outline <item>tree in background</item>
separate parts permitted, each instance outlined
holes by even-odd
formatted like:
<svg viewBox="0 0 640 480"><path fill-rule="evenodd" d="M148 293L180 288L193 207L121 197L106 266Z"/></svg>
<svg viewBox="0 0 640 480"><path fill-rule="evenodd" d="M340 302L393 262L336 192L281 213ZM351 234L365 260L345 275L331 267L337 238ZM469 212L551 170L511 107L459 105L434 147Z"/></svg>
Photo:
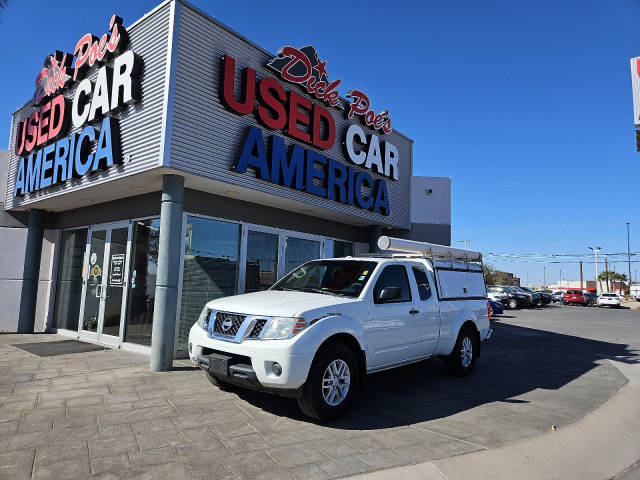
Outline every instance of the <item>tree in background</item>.
<svg viewBox="0 0 640 480"><path fill-rule="evenodd" d="M491 265L486 264L483 266L484 272L485 283L488 285L513 285L514 283L512 274L502 271L497 269Z"/></svg>
<svg viewBox="0 0 640 480"><path fill-rule="evenodd" d="M626 274L613 271L602 271L598 276L598 280L605 283L606 287L606 291L610 291L615 290L616 282L618 282L618 290L621 295L623 287L627 291L626 283L628 279Z"/></svg>

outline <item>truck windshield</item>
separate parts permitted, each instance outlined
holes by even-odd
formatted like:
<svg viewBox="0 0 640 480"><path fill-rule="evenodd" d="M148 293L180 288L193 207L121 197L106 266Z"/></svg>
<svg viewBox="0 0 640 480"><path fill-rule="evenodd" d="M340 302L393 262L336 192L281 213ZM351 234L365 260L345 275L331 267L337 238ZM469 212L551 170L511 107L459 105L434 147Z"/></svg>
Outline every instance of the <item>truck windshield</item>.
<svg viewBox="0 0 640 480"><path fill-rule="evenodd" d="M377 264L376 262L352 260L315 260L304 264L292 271L271 287L271 290L292 290L342 296L355 297L359 296L370 277Z"/></svg>

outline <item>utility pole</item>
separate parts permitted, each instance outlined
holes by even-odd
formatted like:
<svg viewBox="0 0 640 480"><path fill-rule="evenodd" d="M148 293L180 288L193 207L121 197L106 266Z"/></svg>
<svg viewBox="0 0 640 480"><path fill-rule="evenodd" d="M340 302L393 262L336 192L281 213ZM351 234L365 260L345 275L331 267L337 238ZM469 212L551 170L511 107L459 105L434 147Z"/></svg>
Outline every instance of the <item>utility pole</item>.
<svg viewBox="0 0 640 480"><path fill-rule="evenodd" d="M587 247L594 252L595 258L595 274L596 290L596 294L598 294L598 284L599 286L598 279L598 251L602 250L601 249L601 248L602 247L599 246L595 247Z"/></svg>
<svg viewBox="0 0 640 480"><path fill-rule="evenodd" d="M526 276L526 285L528 288L529 284L529 275L527 271Z"/></svg>
<svg viewBox="0 0 640 480"><path fill-rule="evenodd" d="M606 257L605 258L605 271L606 285L607 293L608 293L610 289L609 278L608 261Z"/></svg>
<svg viewBox="0 0 640 480"><path fill-rule="evenodd" d="M580 286L581 292L583 289L583 264L581 260L579 263L579 272L580 282Z"/></svg>
<svg viewBox="0 0 640 480"><path fill-rule="evenodd" d="M466 239L465 240L461 240L457 241L460 243L464 243L464 248L467 249L468 247L468 243L473 241L474 240Z"/></svg>
<svg viewBox="0 0 640 480"><path fill-rule="evenodd" d="M543 289L546 290L546 264L543 268Z"/></svg>
<svg viewBox="0 0 640 480"><path fill-rule="evenodd" d="M628 257L628 281L629 293L631 289L632 276L631 278L631 271L630 250L630 222L626 222L627 227L627 231Z"/></svg>
<svg viewBox="0 0 640 480"><path fill-rule="evenodd" d="M560 288L562 288L562 271L560 268Z"/></svg>

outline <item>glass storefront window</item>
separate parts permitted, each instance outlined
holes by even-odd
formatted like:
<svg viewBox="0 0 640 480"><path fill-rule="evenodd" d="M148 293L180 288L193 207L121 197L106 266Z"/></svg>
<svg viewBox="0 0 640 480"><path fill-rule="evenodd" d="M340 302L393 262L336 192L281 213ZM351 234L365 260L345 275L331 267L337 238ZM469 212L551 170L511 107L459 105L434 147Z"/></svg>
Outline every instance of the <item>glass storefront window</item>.
<svg viewBox="0 0 640 480"><path fill-rule="evenodd" d="M124 337L125 341L150 346L151 340L158 258L160 219L134 221L131 259L130 288Z"/></svg>
<svg viewBox="0 0 640 480"><path fill-rule="evenodd" d="M53 327L74 330L78 330L78 322L82 293L83 265L87 239L88 229L66 231L62 232L59 263L58 267L53 320Z"/></svg>
<svg viewBox="0 0 640 480"><path fill-rule="evenodd" d="M288 273L296 267L310 260L316 259L320 258L320 243L319 241L293 237L287 237L287 240L285 252L285 274Z"/></svg>
<svg viewBox="0 0 640 480"><path fill-rule="evenodd" d="M249 293L267 289L276 282L278 259L278 250L279 236L276 234L249 230L247 237L247 244L245 286L245 293Z"/></svg>
<svg viewBox="0 0 640 480"><path fill-rule="evenodd" d="M354 256L354 244L350 242L347 242L336 240L335 239L334 244L333 257L341 257Z"/></svg>
<svg viewBox="0 0 640 480"><path fill-rule="evenodd" d="M240 225L216 220L187 216L182 291L178 340L178 350L187 351L188 336L189 330L196 321L205 303L212 299L236 294L237 286L239 265Z"/></svg>

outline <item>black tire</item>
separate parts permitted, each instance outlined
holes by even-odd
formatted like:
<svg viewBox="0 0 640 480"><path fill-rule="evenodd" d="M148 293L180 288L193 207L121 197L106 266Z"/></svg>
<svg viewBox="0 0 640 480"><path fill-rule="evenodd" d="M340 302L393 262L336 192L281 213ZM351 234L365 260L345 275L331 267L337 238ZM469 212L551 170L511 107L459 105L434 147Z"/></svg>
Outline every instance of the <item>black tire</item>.
<svg viewBox="0 0 640 480"><path fill-rule="evenodd" d="M233 389L233 385L229 383L219 379L219 378L206 371L205 372L207 378L211 383L213 385L217 387L221 390L224 391L229 391Z"/></svg>
<svg viewBox="0 0 640 480"><path fill-rule="evenodd" d="M518 308L518 305L517 300L513 299L510 299L508 303L509 308L514 310Z"/></svg>
<svg viewBox="0 0 640 480"><path fill-rule="evenodd" d="M451 354L445 359L445 364L450 374L459 377L465 377L471 374L475 367L476 359L479 349L478 341L476 333L471 327L463 327L460 331L453 350ZM466 339L468 339L472 348L470 361L466 366L464 361L463 363L462 349Z"/></svg>
<svg viewBox="0 0 640 480"><path fill-rule="evenodd" d="M301 396L298 400L298 404L302 412L307 416L319 421L323 422L335 419L343 415L351 405L355 391L359 389L361 367L354 352L343 343L330 343L318 351L313 361ZM344 399L336 405L332 405L325 400L323 393L323 377L330 364L339 359L346 363L349 371L350 383Z"/></svg>

